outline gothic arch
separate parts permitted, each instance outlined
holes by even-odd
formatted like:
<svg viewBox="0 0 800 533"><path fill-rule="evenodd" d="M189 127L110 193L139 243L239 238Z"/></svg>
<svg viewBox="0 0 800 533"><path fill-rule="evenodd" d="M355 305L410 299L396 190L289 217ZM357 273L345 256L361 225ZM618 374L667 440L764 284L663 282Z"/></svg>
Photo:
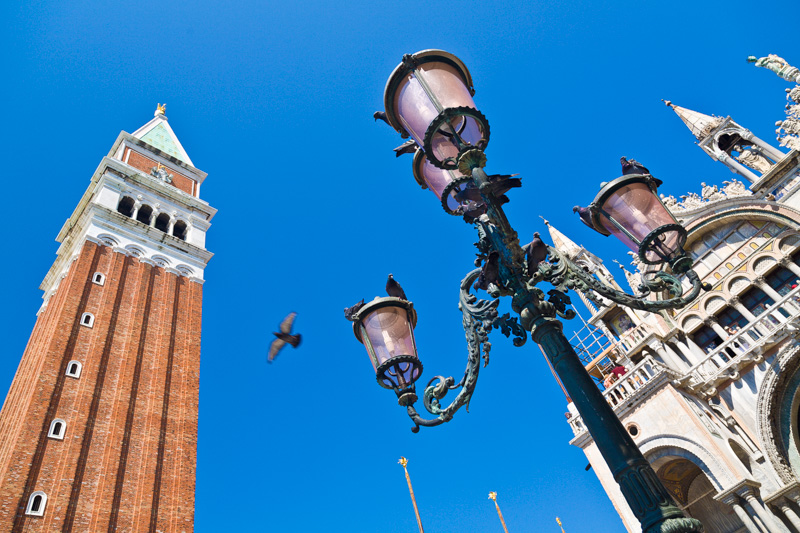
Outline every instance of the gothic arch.
<svg viewBox="0 0 800 533"><path fill-rule="evenodd" d="M795 341L788 348L777 355L769 367L759 390L756 406L757 435L762 448L771 465L784 484L793 482L800 477L800 463L792 464L791 457L793 453L800 453L800 446L797 440L797 430L798 404L800 404L800 354L800 345ZM792 431L794 425L794 436Z"/></svg>
<svg viewBox="0 0 800 533"><path fill-rule="evenodd" d="M640 450L651 464L663 457L680 457L688 459L698 466L711 482L717 490L721 490L725 487L732 485L735 481L729 473L711 453L699 444L683 436L666 434L651 437L642 441L639 445Z"/></svg>

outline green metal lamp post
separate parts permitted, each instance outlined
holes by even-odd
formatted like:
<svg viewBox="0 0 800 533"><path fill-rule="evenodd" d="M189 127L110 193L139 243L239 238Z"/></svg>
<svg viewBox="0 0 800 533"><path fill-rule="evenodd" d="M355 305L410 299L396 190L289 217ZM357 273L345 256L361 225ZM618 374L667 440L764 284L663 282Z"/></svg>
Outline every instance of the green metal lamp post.
<svg viewBox="0 0 800 533"><path fill-rule="evenodd" d="M544 350L604 458L644 533L702 532L701 522L684 516L592 380L564 334L558 317L571 320L575 315L566 292L573 288L593 299L602 297L630 307L650 311L684 306L710 287L701 282L683 248L688 234L660 201L656 189L661 182L648 174L630 174L604 184L585 214L596 231L605 235L614 234L648 264L664 267L643 284L641 296L628 295L606 285L551 247L535 241L523 249L501 206L509 200L504 193L521 183L511 176L488 176L484 170L489 133L488 120L475 108L471 77L465 65L453 55L439 50L427 50L406 56L390 77L385 90L385 114L376 114L408 139L403 151L417 148L413 166L415 180L436 194L446 212L472 223L479 232L477 269L470 272L461 283L460 304L469 351L466 371L458 383L453 377L434 376L422 393L423 406L434 418L424 419L416 410L415 382L423 372L412 333L417 318L412 303L398 298L376 298L351 316L356 337L366 346L380 386L393 389L419 432L419 426L436 426L451 420L460 407L468 403L476 386L482 354L488 365L488 333L496 327L520 347L527 341L527 332ZM498 314L499 296L512 296L511 307L519 317ZM471 293L475 284L495 299L484 300ZM447 406L441 402L450 390L461 389ZM691 289L684 295L680 277L688 279ZM553 286L546 294L537 285L544 281ZM665 293L666 300L654 297Z"/></svg>

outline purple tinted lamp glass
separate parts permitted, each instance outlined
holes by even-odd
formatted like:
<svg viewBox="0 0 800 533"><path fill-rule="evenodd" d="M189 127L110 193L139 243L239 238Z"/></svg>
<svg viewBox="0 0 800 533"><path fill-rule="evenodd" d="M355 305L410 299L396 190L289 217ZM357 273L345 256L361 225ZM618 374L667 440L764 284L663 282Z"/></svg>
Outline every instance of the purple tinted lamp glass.
<svg viewBox="0 0 800 533"><path fill-rule="evenodd" d="M605 192L603 202L598 204L598 220L603 229L614 235L628 247L638 254L642 243L651 232L663 226L677 223L676 219L662 203L649 183L633 178L622 183L611 191ZM645 254L647 261L658 262L671 259L680 251L681 235L678 231L667 231L656 240L655 247L658 253L651 247Z"/></svg>
<svg viewBox="0 0 800 533"><path fill-rule="evenodd" d="M362 310L355 329L356 335L365 346L373 366L376 371L387 361L393 358L404 356L417 359L417 353L412 326L416 321L416 315L408 302L395 298L381 298L369 303ZM385 377L382 384L390 389L396 386L402 387L414 382L419 377L420 371L418 366L408 362L399 362L385 371Z"/></svg>
<svg viewBox="0 0 800 533"><path fill-rule="evenodd" d="M457 170L452 170L440 169L429 162L421 150L415 155L413 166L414 177L423 188L428 188L441 200L446 187L451 184L454 180L466 177ZM456 198L456 194L462 191L467 187L467 183L465 182L449 192L445 203L447 212L452 214L462 204Z"/></svg>

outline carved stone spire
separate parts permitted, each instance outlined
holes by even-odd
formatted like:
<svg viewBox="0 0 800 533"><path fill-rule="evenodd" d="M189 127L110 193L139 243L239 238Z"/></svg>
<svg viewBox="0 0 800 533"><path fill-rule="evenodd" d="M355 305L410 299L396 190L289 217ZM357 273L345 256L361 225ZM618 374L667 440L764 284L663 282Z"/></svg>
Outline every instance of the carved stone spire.
<svg viewBox="0 0 800 533"><path fill-rule="evenodd" d="M548 220L542 219L548 228L551 238L555 248L564 253L570 258L573 259L580 253L582 248L550 224Z"/></svg>
<svg viewBox="0 0 800 533"><path fill-rule="evenodd" d="M707 138L712 131L721 124L722 120L720 117L710 116L682 107L674 105L670 100L663 100L667 106L671 107L692 132L698 140L702 141Z"/></svg>

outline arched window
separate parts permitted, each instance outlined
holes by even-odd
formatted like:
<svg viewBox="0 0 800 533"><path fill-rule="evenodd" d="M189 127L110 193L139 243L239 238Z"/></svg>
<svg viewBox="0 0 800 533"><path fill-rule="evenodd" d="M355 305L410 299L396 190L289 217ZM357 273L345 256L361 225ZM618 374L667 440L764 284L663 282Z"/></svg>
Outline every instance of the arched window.
<svg viewBox="0 0 800 533"><path fill-rule="evenodd" d="M88 313L83 313L80 323L83 326L89 327L93 327L94 320L94 316L90 313L86 312Z"/></svg>
<svg viewBox="0 0 800 533"><path fill-rule="evenodd" d="M92 282L99 285L104 285L105 277L102 273L98 272L94 274L92 278Z"/></svg>
<svg viewBox="0 0 800 533"><path fill-rule="evenodd" d="M142 205L139 209L136 219L141 222L149 226L153 211L152 207L146 205Z"/></svg>
<svg viewBox="0 0 800 533"><path fill-rule="evenodd" d="M26 508L26 515L39 516L43 516L47 500L47 496L44 492L40 491L35 491L29 498L28 504Z"/></svg>
<svg viewBox="0 0 800 533"><path fill-rule="evenodd" d="M182 240L186 240L187 232L187 223L179 219L175 224L173 228L173 235L178 238Z"/></svg>
<svg viewBox="0 0 800 533"><path fill-rule="evenodd" d="M67 368L66 375L75 378L79 378L81 373L82 367L81 363L73 360L68 363Z"/></svg>
<svg viewBox="0 0 800 533"><path fill-rule="evenodd" d="M155 227L160 231L167 232L169 226L170 218L169 214L165 213L160 213L156 219L155 223Z"/></svg>
<svg viewBox="0 0 800 533"><path fill-rule="evenodd" d="M56 419L51 422L50 428L48 433L48 437L60 440L63 440L66 428L66 424L64 420L60 419Z"/></svg>
<svg viewBox="0 0 800 533"><path fill-rule="evenodd" d="M133 213L134 206L134 202L133 198L125 196L121 199L118 205L117 211L122 214L126 216L131 217Z"/></svg>
<svg viewBox="0 0 800 533"><path fill-rule="evenodd" d="M749 472L752 474L752 468L749 455L738 443L731 439L728 442L732 450L739 460L747 470Z"/></svg>

